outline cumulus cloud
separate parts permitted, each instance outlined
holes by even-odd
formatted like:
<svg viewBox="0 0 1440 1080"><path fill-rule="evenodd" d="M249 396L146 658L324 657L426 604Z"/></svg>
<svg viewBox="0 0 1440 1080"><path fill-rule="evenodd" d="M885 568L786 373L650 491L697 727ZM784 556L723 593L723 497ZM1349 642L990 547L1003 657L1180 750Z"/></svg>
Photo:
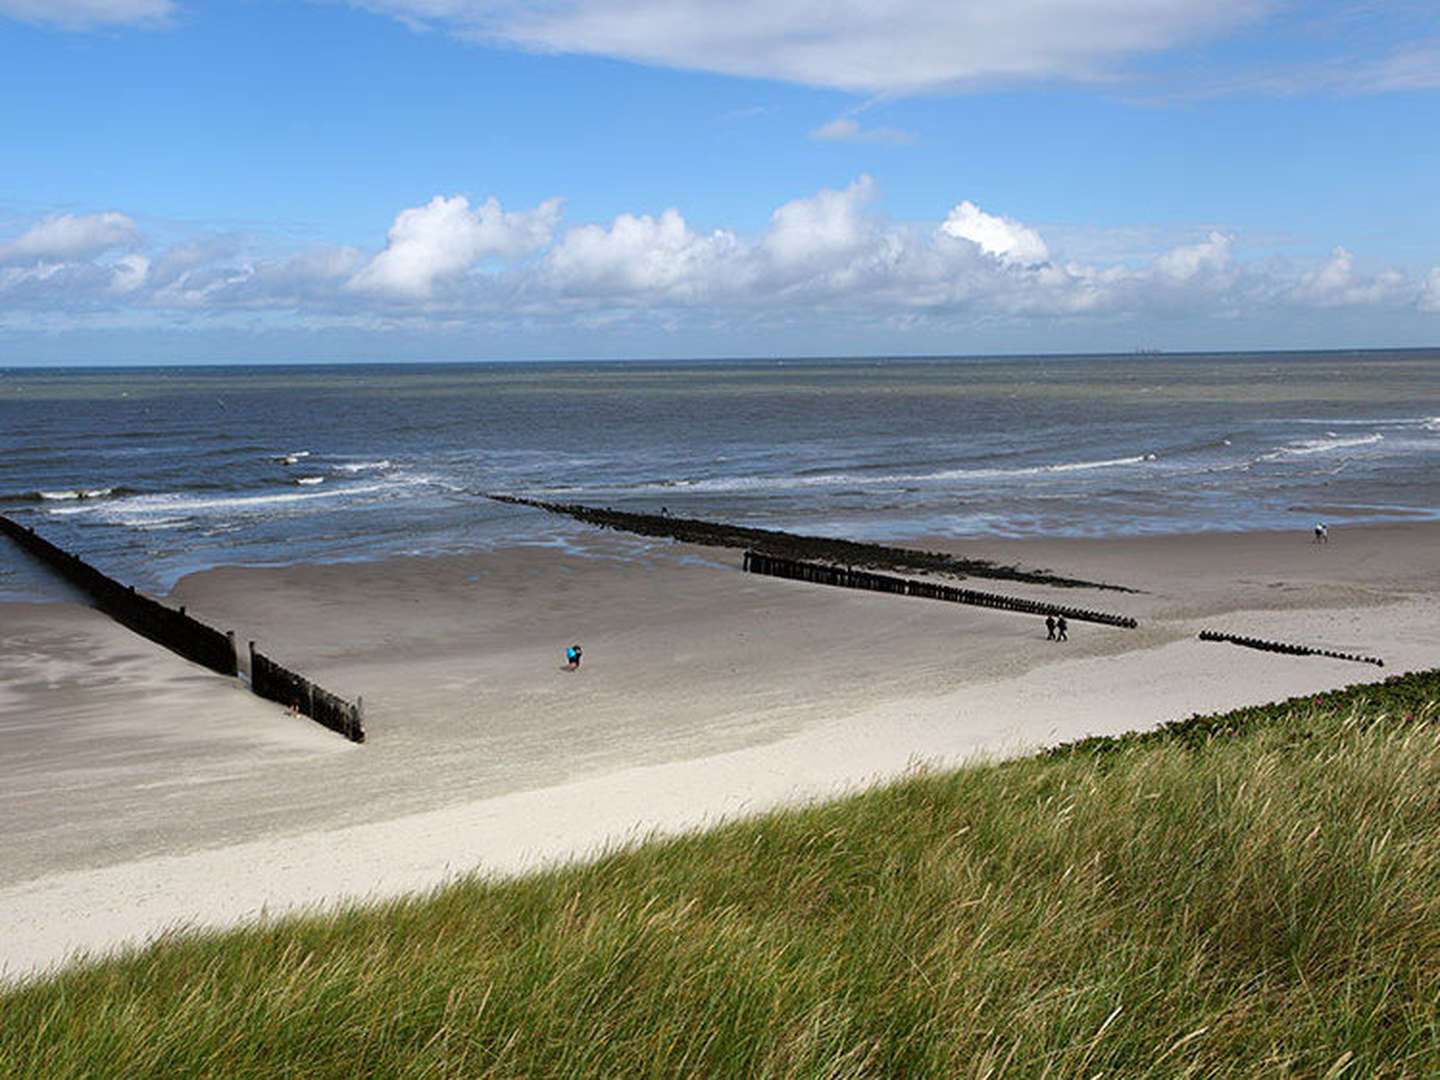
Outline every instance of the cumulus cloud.
<svg viewBox="0 0 1440 1080"><path fill-rule="evenodd" d="M494 196L473 209L464 196L445 197L436 195L426 206L402 209L389 230L387 247L349 281L352 289L404 299L422 299L430 295L438 282L456 279L486 257L523 254L537 250L549 242L560 215L561 199L550 199L528 212L504 212Z"/></svg>
<svg viewBox="0 0 1440 1080"><path fill-rule="evenodd" d="M148 278L153 286L162 287L180 280L192 270L213 265L218 262L231 260L240 253L239 239L233 236L211 234L202 236L173 245L153 260L148 272Z"/></svg>
<svg viewBox="0 0 1440 1080"><path fill-rule="evenodd" d="M1418 305L1420 310L1428 312L1440 312L1440 265L1431 268L1422 287Z"/></svg>
<svg viewBox="0 0 1440 1080"><path fill-rule="evenodd" d="M1189 282L1208 274L1217 274L1226 270L1230 262L1231 238L1213 230L1203 242L1178 246L1167 251L1155 259L1154 268L1160 276L1174 282Z"/></svg>
<svg viewBox="0 0 1440 1080"><path fill-rule="evenodd" d="M857 252L872 235L872 228L863 215L863 207L875 197L875 185L871 177L863 175L843 190L824 189L814 196L785 203L773 212L763 244L781 267L797 267L842 259Z"/></svg>
<svg viewBox="0 0 1440 1080"><path fill-rule="evenodd" d="M941 226L941 231L948 236L969 241L979 246L982 251L1006 262L1031 264L1044 262L1049 256L1048 247L1039 233L1013 219L986 213L969 201L964 201L955 207Z"/></svg>
<svg viewBox="0 0 1440 1080"><path fill-rule="evenodd" d="M130 293L140 288L146 281L151 261L145 256L138 254L129 254L116 259L111 268L111 289L118 294Z"/></svg>
<svg viewBox="0 0 1440 1080"><path fill-rule="evenodd" d="M735 283L719 273L719 268L736 254L739 245L733 233L719 230L701 236L690 228L676 208L669 208L657 218L621 214L609 228L589 224L570 230L549 254L546 267L550 279L565 295L656 296L695 298Z"/></svg>
<svg viewBox="0 0 1440 1080"><path fill-rule="evenodd" d="M964 199L939 221L895 222L877 210L878 186L866 175L848 184L784 202L755 233L693 226L674 206L657 215L621 213L606 224L581 223L558 232L559 199L522 212L506 212L493 197L476 206L455 195L399 211L379 252L336 247L259 254L235 237L203 235L153 251L123 215L55 216L33 224L0 246L0 308L9 326L73 317L92 320L170 317L191 322L235 319L246 313L335 326L402 321L413 327L483 326L497 335L528 321L611 334L628 325L734 327L891 327L899 349L913 327L1000 320L1021 324L1150 325L1168 320L1309 319L1311 313L1340 311L1385 322L1398 312L1419 320L1440 312L1440 266L1420 275L1368 269L1345 246L1310 260L1260 259L1241 234L1209 228L1127 228L1122 257L1058 257L1034 226Z"/></svg>
<svg viewBox="0 0 1440 1080"><path fill-rule="evenodd" d="M50 24L73 30L81 30L104 25L161 23L174 13L174 0L0 0L0 15L37 24Z"/></svg>
<svg viewBox="0 0 1440 1080"><path fill-rule="evenodd" d="M866 93L919 91L994 82L1100 78L1131 57L1200 41L1254 21L1279 5L1277 0L1021 0L901 0L818 3L813 0L555 0L539 5L503 0L351 0L368 10L388 12L414 23L440 26L482 41L538 50L601 55L657 65L769 79Z"/></svg>
<svg viewBox="0 0 1440 1080"><path fill-rule="evenodd" d="M15 240L0 246L0 261L64 259L87 255L115 248L132 246L140 241L140 235L130 217L114 212L77 216L66 214L53 215L35 224Z"/></svg>
<svg viewBox="0 0 1440 1080"><path fill-rule="evenodd" d="M1342 246L1337 246L1322 264L1303 273L1290 291L1290 297L1298 303L1326 307L1377 304L1404 297L1410 288L1403 275L1391 270L1367 277L1356 274L1354 254ZM1424 309L1423 289L1418 304Z"/></svg>

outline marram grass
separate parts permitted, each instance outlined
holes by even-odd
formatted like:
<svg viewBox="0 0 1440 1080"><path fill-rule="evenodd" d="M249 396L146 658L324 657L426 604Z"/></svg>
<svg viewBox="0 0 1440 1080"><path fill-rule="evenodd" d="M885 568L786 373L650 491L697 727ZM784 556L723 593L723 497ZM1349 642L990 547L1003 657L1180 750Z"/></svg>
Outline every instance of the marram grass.
<svg viewBox="0 0 1440 1080"><path fill-rule="evenodd" d="M0 1077L518 1077L522 1076L909 1077L1440 1076L1440 671L1218 717L1194 717L1161 736L1078 746L1057 755L911 777L868 793L616 853L592 863L503 883L472 880L407 901L230 933L170 938L140 953L72 970L0 996Z"/></svg>

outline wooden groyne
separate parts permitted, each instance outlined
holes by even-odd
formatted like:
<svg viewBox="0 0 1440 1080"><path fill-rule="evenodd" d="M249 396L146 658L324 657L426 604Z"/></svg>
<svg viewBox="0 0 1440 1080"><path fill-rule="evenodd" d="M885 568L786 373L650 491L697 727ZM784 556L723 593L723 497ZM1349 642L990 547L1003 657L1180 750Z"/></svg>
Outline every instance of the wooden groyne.
<svg viewBox="0 0 1440 1080"><path fill-rule="evenodd" d="M24 550L49 567L89 597L97 608L123 625L191 661L224 675L237 675L237 658L233 634L223 633L189 616L184 608L171 609L102 573L78 557L57 547L31 530L0 514L0 529Z"/></svg>
<svg viewBox="0 0 1440 1080"><path fill-rule="evenodd" d="M1138 623L1131 617L961 588L936 582L904 578L841 566L777 558L760 552L746 551L744 558L744 571L815 583L960 603L1026 614L1062 616L1068 620L1089 622L1134 629Z"/></svg>
<svg viewBox="0 0 1440 1080"><path fill-rule="evenodd" d="M990 561L827 537L809 536L774 530L658 514L629 512L570 503L558 503L492 493L487 498L504 503L527 506L571 517L591 525L646 536L663 537L689 543L754 551L778 558L799 561L819 561L876 569L905 570L947 574L958 578L975 577L1072 588L1084 587L1131 593L1138 591L1127 587L1060 576L1052 573L996 564Z"/></svg>
<svg viewBox="0 0 1440 1080"><path fill-rule="evenodd" d="M1279 642L1245 636L1225 634L1209 630L1202 630L1198 636L1201 641L1225 642L1259 650L1291 655L1314 655L1355 662L1361 662L1383 667L1384 663L1383 659L1290 643Z"/></svg>
<svg viewBox="0 0 1440 1080"><path fill-rule="evenodd" d="M123 625L184 658L225 676L239 675L234 631L222 632L196 620L182 607L173 610L112 578L4 515L0 515L0 531L91 599L96 608ZM352 705L256 652L251 641L251 688L257 695L288 706L355 742L364 742L361 704Z"/></svg>
<svg viewBox="0 0 1440 1080"><path fill-rule="evenodd" d="M282 666L256 650L254 641L249 643L251 683L251 690L259 696L287 706L356 743L362 743L366 740L363 725L363 701L359 699L353 705L314 684L304 677Z"/></svg>

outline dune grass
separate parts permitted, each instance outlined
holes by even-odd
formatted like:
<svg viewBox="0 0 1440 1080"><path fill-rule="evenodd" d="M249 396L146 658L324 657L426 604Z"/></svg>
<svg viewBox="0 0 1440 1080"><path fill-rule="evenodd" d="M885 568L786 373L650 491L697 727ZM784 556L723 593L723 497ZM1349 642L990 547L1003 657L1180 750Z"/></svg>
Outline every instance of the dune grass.
<svg viewBox="0 0 1440 1080"><path fill-rule="evenodd" d="M1440 1061L1440 671L1215 717L1193 717L1150 737L1086 742L1047 756L912 777L851 799L795 809L609 855L594 862L507 882L466 881L412 900L223 934L170 938L140 953L70 970L0 996L0 1075L7 1077L500 1077L541 1076L910 1077L1436 1076Z"/></svg>

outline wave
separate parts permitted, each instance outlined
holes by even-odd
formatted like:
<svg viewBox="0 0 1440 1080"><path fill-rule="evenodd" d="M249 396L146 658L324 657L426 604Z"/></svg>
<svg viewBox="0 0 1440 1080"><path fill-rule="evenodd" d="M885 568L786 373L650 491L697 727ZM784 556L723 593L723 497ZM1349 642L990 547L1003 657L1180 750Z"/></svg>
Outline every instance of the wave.
<svg viewBox="0 0 1440 1080"><path fill-rule="evenodd" d="M556 487L544 489L548 494L602 491L623 491L631 493L678 491L688 493L716 493L754 491L780 491L801 488L872 488L878 485L903 485L978 480L1010 479L1072 473L1148 464L1159 460L1154 452L1120 458L1005 468L955 469L918 473L896 473L880 475L862 472L826 473L806 475L720 477L700 479L655 480L632 484Z"/></svg>
<svg viewBox="0 0 1440 1080"><path fill-rule="evenodd" d="M37 490L22 492L0 494L0 503L34 502L35 503L95 500L138 494L137 489L122 487L101 487L99 488L75 488L48 490Z"/></svg>
<svg viewBox="0 0 1440 1080"><path fill-rule="evenodd" d="M321 484L326 480L324 476L314 475L316 476L303 476L295 478L294 483L301 486L312 486Z"/></svg>
<svg viewBox="0 0 1440 1080"><path fill-rule="evenodd" d="M285 507L293 507L320 500L334 501L341 498L374 494L394 489L393 485L377 484L360 486L220 497L202 497L179 493L150 494L109 501L96 507L76 506L54 507L50 514L70 515L80 513L92 513L123 524L142 524L157 518L181 519L201 515L221 513L261 513Z"/></svg>
<svg viewBox="0 0 1440 1080"><path fill-rule="evenodd" d="M42 501L66 501L70 500L103 498L112 494L113 489L107 487L94 489L69 489L57 491L41 491L37 492Z"/></svg>
<svg viewBox="0 0 1440 1080"><path fill-rule="evenodd" d="M1333 419L1307 417L1297 417L1276 421L1282 423L1292 423L1322 425L1329 427L1383 427L1416 426L1429 429L1434 425L1440 425L1440 417L1393 417Z"/></svg>
<svg viewBox="0 0 1440 1080"><path fill-rule="evenodd" d="M1324 437L1300 440L1261 456L1260 460L1275 460L1291 457L1308 456L1375 444L1384 440L1384 435L1376 432L1361 436L1340 436L1328 431Z"/></svg>
<svg viewBox="0 0 1440 1080"><path fill-rule="evenodd" d="M339 464L335 467L339 471L352 474L387 469L392 467L392 462L387 459L376 461L349 462Z"/></svg>

